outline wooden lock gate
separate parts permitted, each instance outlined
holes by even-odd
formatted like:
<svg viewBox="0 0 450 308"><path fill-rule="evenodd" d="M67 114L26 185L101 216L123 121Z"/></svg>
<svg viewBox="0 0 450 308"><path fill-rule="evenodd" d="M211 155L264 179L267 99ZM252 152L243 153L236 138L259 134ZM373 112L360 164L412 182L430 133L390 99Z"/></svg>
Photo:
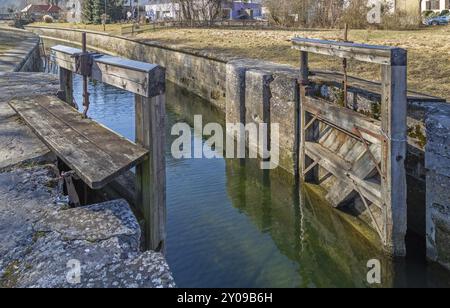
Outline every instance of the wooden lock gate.
<svg viewBox="0 0 450 308"><path fill-rule="evenodd" d="M353 197L355 193L359 195L376 231L388 252L396 256L406 256L405 238L407 226L406 179L405 163L407 144L407 54L404 49L342 42L300 38L293 38L293 48L301 51L300 62L301 97L300 102L300 155L301 173L305 181L321 182L331 174L333 179L327 182L328 190L326 198L336 208ZM331 103L320 97L314 97L310 88L308 53L317 54L372 63L381 65L382 94L381 103L381 120L372 119L348 108ZM325 175L319 178L321 171Z"/></svg>

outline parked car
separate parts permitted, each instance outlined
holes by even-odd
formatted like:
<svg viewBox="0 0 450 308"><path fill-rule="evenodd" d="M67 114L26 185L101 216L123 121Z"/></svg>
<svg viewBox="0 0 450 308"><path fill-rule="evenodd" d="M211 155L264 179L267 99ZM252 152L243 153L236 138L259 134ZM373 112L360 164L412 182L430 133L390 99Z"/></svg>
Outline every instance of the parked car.
<svg viewBox="0 0 450 308"><path fill-rule="evenodd" d="M450 22L450 15L446 16L438 16L429 18L424 21L424 24L430 26L444 25L448 25Z"/></svg>

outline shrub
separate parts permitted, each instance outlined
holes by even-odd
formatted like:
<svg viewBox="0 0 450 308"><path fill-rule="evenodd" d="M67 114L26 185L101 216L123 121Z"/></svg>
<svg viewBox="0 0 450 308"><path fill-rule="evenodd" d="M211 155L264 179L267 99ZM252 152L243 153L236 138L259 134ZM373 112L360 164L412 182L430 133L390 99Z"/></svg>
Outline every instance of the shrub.
<svg viewBox="0 0 450 308"><path fill-rule="evenodd" d="M421 25L422 21L422 17L418 14L415 15L413 14L402 11L398 11L394 13L389 13L384 15L382 21L382 28L388 30L410 30L417 29Z"/></svg>
<svg viewBox="0 0 450 308"><path fill-rule="evenodd" d="M440 16L445 16L450 15L450 10L443 10L440 14Z"/></svg>
<svg viewBox="0 0 450 308"><path fill-rule="evenodd" d="M423 17L428 18L435 14L434 11L428 10L426 11L425 11L421 14L423 14Z"/></svg>
<svg viewBox="0 0 450 308"><path fill-rule="evenodd" d="M54 20L52 16L47 15L43 17L44 22L47 23L53 23L54 21Z"/></svg>

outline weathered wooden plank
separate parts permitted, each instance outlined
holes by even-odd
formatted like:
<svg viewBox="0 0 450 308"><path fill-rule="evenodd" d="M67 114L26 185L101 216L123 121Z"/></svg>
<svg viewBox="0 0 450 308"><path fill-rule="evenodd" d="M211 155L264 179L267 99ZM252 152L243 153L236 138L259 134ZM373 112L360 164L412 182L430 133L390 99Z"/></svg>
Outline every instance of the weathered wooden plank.
<svg viewBox="0 0 450 308"><path fill-rule="evenodd" d="M405 163L407 148L407 100L406 96L407 82L407 66L382 66L381 75L383 82L383 97L381 105L381 109L382 129L389 138L386 139L382 153L382 170L386 174L386 178L382 182L382 193L386 204L385 223L385 242L387 250L395 256L406 256L406 247L405 240L407 228L407 192Z"/></svg>
<svg viewBox="0 0 450 308"><path fill-rule="evenodd" d="M308 52L341 58L352 59L360 61L385 65L406 65L406 52L404 49L385 46L368 45L334 41L303 38L292 38L293 48L294 48L304 52Z"/></svg>
<svg viewBox="0 0 450 308"><path fill-rule="evenodd" d="M165 69L157 65L104 55L93 55L93 63L91 75L93 79L128 91L146 97L152 97L157 96L165 92ZM81 49L69 48L65 46L56 46L52 48L52 60L59 66L73 72L77 72L76 59L76 55L82 53Z"/></svg>
<svg viewBox="0 0 450 308"><path fill-rule="evenodd" d="M303 104L305 110L314 114L318 114L318 118L334 126L346 131L347 133L352 134L355 127L369 131L374 134L382 136L381 131L381 122L375 119L372 119L350 109L339 107L329 103L324 100L307 96ZM363 137L371 143L377 144L381 143L380 139L363 131L361 132Z"/></svg>
<svg viewBox="0 0 450 308"><path fill-rule="evenodd" d="M380 188L375 186L373 183L359 179L352 170L352 165L350 162L346 161L320 144L311 142L306 142L305 150L307 155L317 161L320 160L320 166L327 170L340 180L346 183L346 185L353 185L353 180L357 181L360 188L364 195L372 202L376 204L382 204L379 198L380 196Z"/></svg>
<svg viewBox="0 0 450 308"><path fill-rule="evenodd" d="M60 96L59 98L61 99L71 106L74 106L73 87L73 75L72 71L66 69L61 67L60 70L59 74L60 80Z"/></svg>
<svg viewBox="0 0 450 308"><path fill-rule="evenodd" d="M25 100L12 100L9 105L18 113L41 140L59 157L92 189L100 189L121 174L143 161L148 153L146 149L131 142L89 119L83 119L81 114L55 97L47 96L42 96Z"/></svg>
<svg viewBox="0 0 450 308"><path fill-rule="evenodd" d="M381 102L382 90L382 86L380 82L372 81L367 80L351 76L348 77L349 86L348 90L352 93L355 93L363 97L370 98L375 101ZM309 78L313 83L326 84L335 87L342 88L342 81L344 77L342 73L333 71L312 70ZM407 93L407 99L408 103L433 102L445 102L445 99L409 90Z"/></svg>
<svg viewBox="0 0 450 308"><path fill-rule="evenodd" d="M319 174L319 168L317 164L306 155L305 148L305 141L316 141L320 136L320 128L318 120L313 122L313 115L307 113L304 107L304 101L305 103L308 89L309 79L309 67L308 52L300 52L300 103L299 114L300 134L300 141L299 145L300 159L299 167L301 169L299 173L303 175L304 180L309 181L314 181L318 180Z"/></svg>
<svg viewBox="0 0 450 308"><path fill-rule="evenodd" d="M343 181L338 179L334 184L332 188L328 192L326 198L333 206L337 207L341 204L349 199L354 191L354 188L350 185L348 185L348 181ZM376 169L375 163L370 156L370 154L366 152L360 158L356 160L352 167L352 171L354 175L360 179L365 179L373 174ZM381 149L380 145L372 145L370 149L376 158L378 163L381 161ZM379 186L375 201L381 200L381 186ZM381 206L381 203L376 205Z"/></svg>
<svg viewBox="0 0 450 308"><path fill-rule="evenodd" d="M165 227L166 221L166 184L165 161L165 96L161 95L150 99L136 95L136 142L149 149L149 159L146 160L136 168L136 204L140 209L144 215L146 224L145 229L146 248L163 252L165 251L166 231Z"/></svg>

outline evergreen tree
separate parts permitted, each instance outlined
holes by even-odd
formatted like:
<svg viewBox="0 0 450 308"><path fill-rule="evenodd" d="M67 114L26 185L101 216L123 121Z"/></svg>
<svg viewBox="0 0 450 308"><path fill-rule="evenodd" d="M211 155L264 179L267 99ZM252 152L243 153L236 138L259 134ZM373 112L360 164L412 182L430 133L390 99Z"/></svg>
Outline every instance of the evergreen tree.
<svg viewBox="0 0 450 308"><path fill-rule="evenodd" d="M83 4L83 19L85 23L94 24L101 24L103 21L103 16L105 13L105 0L85 0ZM106 4L107 22L117 21L123 18L123 0L106 0Z"/></svg>
<svg viewBox="0 0 450 308"><path fill-rule="evenodd" d="M101 24L102 22L102 16L104 13L104 0L93 0L93 10L92 23L97 24Z"/></svg>
<svg viewBox="0 0 450 308"><path fill-rule="evenodd" d="M83 22L88 24L92 24L94 19L93 16L93 8L94 0L84 0L82 10L82 14Z"/></svg>

